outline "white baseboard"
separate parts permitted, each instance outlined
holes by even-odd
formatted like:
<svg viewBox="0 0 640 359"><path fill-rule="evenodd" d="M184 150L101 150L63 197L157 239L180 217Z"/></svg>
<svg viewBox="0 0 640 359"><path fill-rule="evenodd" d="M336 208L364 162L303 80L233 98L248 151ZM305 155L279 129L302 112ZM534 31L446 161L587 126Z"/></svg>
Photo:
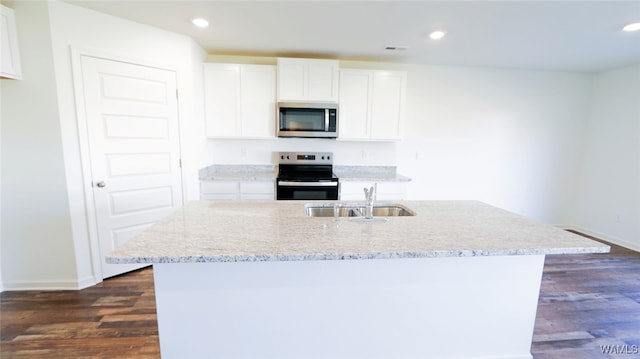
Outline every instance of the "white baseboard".
<svg viewBox="0 0 640 359"><path fill-rule="evenodd" d="M40 281L42 280L10 281L2 283L4 287L3 291L38 291L61 290L79 290L96 284L93 277L88 277L79 280L75 279L59 280L48 280Z"/></svg>
<svg viewBox="0 0 640 359"><path fill-rule="evenodd" d="M596 238L617 245L621 246L634 251L640 252L640 244L627 241L617 237L593 230L581 226L573 225L568 225L564 226L558 226L568 230L573 230Z"/></svg>

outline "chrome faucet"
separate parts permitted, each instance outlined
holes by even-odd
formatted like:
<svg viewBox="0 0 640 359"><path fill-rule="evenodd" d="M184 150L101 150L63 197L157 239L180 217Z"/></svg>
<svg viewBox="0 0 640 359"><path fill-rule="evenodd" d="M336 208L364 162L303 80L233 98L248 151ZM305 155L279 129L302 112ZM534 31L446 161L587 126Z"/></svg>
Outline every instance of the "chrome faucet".
<svg viewBox="0 0 640 359"><path fill-rule="evenodd" d="M373 208L374 202L376 198L377 187L377 183L374 183L374 186L370 187L369 189L365 187L364 190L366 202L365 213L365 218L370 219L374 218L373 217Z"/></svg>

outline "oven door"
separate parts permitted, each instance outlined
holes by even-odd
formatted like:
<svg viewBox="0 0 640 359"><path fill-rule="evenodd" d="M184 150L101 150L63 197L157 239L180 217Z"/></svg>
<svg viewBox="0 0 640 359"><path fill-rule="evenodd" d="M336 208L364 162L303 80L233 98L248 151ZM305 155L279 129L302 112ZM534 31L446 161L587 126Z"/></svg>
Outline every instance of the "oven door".
<svg viewBox="0 0 640 359"><path fill-rule="evenodd" d="M277 200L338 200L339 182L330 180L310 181L277 180L276 194Z"/></svg>

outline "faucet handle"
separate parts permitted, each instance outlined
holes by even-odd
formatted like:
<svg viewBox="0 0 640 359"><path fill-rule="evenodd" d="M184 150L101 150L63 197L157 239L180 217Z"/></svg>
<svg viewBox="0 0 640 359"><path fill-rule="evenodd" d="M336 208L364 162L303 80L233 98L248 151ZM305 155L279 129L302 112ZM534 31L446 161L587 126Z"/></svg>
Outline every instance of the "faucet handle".
<svg viewBox="0 0 640 359"><path fill-rule="evenodd" d="M372 201L376 199L377 191L377 183L374 183L374 186L372 186L369 188L364 188L365 197L367 201Z"/></svg>

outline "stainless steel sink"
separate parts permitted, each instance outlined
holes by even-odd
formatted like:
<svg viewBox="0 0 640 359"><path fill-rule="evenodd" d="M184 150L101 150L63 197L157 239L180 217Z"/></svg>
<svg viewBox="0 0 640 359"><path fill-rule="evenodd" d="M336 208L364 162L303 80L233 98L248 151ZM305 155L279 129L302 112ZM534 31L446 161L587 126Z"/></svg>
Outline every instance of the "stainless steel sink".
<svg viewBox="0 0 640 359"><path fill-rule="evenodd" d="M374 204L373 211L373 217L413 216L417 215L415 213L404 206L399 204L389 204L381 203L379 204ZM334 217L334 203L310 203L305 205L307 215L311 217ZM338 217L363 217L365 212L365 206L361 204L342 204L338 209Z"/></svg>

